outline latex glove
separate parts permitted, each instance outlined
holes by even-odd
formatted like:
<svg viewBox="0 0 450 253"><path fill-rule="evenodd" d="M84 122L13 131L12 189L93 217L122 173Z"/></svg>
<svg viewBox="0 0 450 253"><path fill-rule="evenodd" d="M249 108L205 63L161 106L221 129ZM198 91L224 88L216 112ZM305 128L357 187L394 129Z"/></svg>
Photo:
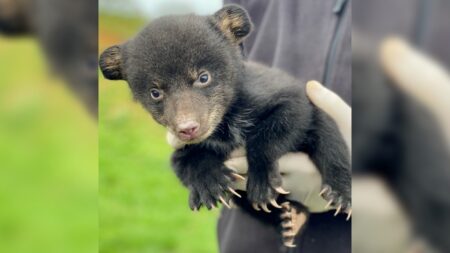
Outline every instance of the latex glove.
<svg viewBox="0 0 450 253"><path fill-rule="evenodd" d="M280 170L282 177L283 188L290 192L288 198L304 204L312 212L323 212L332 208L326 208L327 202L319 195L322 185L322 179L318 170L309 158L307 154L298 152L300 153L288 153L278 160ZM336 122L347 145L351 150L351 108L338 96L315 81L311 81L307 83L307 95L313 103L332 117ZM224 163L230 168L245 176L247 172L248 166L244 149L238 149L231 156L232 158ZM245 190L246 181L240 181L235 184L236 189Z"/></svg>

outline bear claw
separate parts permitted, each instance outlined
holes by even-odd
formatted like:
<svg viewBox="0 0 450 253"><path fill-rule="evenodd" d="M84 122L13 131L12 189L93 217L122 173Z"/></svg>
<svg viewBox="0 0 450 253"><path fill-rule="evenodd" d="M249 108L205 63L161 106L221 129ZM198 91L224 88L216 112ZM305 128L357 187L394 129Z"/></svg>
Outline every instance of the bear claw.
<svg viewBox="0 0 450 253"><path fill-rule="evenodd" d="M347 213L347 220L350 219L351 215L351 199L343 194L341 194L341 192L333 190L333 188L328 185L324 185L323 188L319 194L319 196L320 196L328 202L325 207L325 209L327 209L332 206L336 209L334 216L336 216L343 211L345 213Z"/></svg>

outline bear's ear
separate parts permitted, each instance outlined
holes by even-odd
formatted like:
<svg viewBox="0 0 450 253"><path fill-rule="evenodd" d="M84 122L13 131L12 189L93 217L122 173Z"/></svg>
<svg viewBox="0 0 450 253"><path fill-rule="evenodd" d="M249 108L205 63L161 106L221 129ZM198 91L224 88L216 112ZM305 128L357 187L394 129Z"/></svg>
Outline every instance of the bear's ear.
<svg viewBox="0 0 450 253"><path fill-rule="evenodd" d="M220 31L223 32L226 37L236 44L240 44L244 39L251 31L252 25L250 18L246 10L241 7L242 6L232 4L234 5L227 5L215 13L214 17L216 21L216 24Z"/></svg>
<svg viewBox="0 0 450 253"><path fill-rule="evenodd" d="M100 68L105 78L111 80L125 80L125 75L122 66L123 61L123 57L122 46L112 46L104 51L101 55L99 61Z"/></svg>

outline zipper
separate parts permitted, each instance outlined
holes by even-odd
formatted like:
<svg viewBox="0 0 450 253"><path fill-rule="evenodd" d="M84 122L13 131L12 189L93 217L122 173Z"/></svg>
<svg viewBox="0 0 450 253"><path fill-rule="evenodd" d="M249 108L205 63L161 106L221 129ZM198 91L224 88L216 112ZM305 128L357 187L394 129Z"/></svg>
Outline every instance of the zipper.
<svg viewBox="0 0 450 253"><path fill-rule="evenodd" d="M343 30L342 21L342 17L345 11L348 0L336 0L336 2L333 9L333 13L337 16L337 21L333 35L333 36L330 48L326 59L324 73L322 80L323 84L327 87L331 77L331 65L334 61L336 57L337 52L336 51L337 43L342 36Z"/></svg>
<svg viewBox="0 0 450 253"><path fill-rule="evenodd" d="M344 8L347 2L347 0L337 0L333 9L333 13L337 14L335 15L340 15Z"/></svg>
<svg viewBox="0 0 450 253"><path fill-rule="evenodd" d="M424 46L425 42L426 34L427 36L426 32L428 25L429 19L431 15L431 5L435 2L432 0L420 0L418 5L417 12L417 17L415 25L414 23L414 28L413 39L417 46L422 47Z"/></svg>

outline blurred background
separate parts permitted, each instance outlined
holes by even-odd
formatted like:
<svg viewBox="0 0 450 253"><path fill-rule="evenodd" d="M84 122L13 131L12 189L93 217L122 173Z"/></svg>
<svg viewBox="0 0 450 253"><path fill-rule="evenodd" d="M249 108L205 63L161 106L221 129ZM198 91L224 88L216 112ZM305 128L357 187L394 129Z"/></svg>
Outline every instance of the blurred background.
<svg viewBox="0 0 450 253"><path fill-rule="evenodd" d="M0 2L0 206L0 252L40 252L44 253L59 252L96 252L98 243L97 191L98 165L97 123L68 83L63 75L55 75L49 54L43 50L43 34L37 35L37 30L21 30L14 33L12 28L3 30L11 22L15 23L14 9L20 12L22 1L1 1ZM66 27L67 23L59 22L60 27ZM36 6L47 2L33 2ZM44 8L52 9L54 5L49 5Z"/></svg>
<svg viewBox="0 0 450 253"><path fill-rule="evenodd" d="M164 128L156 124L148 113L132 97L127 82L111 82L99 77L99 182L100 252L111 253L115 252L184 253L209 253L218 251L216 233L216 222L219 210L192 212L188 206L188 191L181 185L170 167L170 155L172 150L166 142ZM221 8L221 1L171 1L111 1L101 0L100 4L99 27L99 51L101 52L108 47L122 43L134 36L141 28L156 17L169 14L194 12L202 14L209 14Z"/></svg>
<svg viewBox="0 0 450 253"><path fill-rule="evenodd" d="M36 40L32 38L11 39L0 36L0 177L0 248L2 252L94 252L97 246L97 154L97 127L80 103L60 80L50 76L46 61Z"/></svg>

